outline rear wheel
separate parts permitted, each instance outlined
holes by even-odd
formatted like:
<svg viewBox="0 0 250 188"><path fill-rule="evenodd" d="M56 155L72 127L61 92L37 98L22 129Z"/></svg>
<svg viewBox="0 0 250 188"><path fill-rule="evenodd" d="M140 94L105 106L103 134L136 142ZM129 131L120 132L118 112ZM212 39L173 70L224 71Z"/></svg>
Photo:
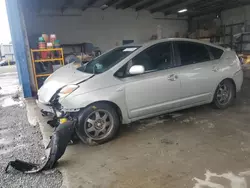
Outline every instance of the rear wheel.
<svg viewBox="0 0 250 188"><path fill-rule="evenodd" d="M232 81L225 79L227 80L223 80L218 86L215 92L214 97L213 103L215 107L220 109L224 109L231 105L232 104L236 93L234 85L232 82Z"/></svg>
<svg viewBox="0 0 250 188"><path fill-rule="evenodd" d="M117 134L120 126L119 117L117 113L114 108L110 105L106 103L96 103L92 105L83 110L79 117L79 119L76 131L79 137L83 142L91 145L96 144L101 144L106 142L114 138Z"/></svg>

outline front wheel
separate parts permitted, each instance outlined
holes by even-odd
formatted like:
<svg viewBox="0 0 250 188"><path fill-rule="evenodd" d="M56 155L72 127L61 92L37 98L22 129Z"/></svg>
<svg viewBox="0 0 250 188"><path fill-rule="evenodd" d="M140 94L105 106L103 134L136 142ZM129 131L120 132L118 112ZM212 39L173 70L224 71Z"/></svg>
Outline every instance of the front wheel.
<svg viewBox="0 0 250 188"><path fill-rule="evenodd" d="M119 129L120 123L118 114L112 106L106 103L96 103L92 105L91 105L86 108L80 113L79 118L78 124L76 127L76 132L79 137L83 142L91 145L96 144L101 144L106 142L114 138L117 134Z"/></svg>
<svg viewBox="0 0 250 188"><path fill-rule="evenodd" d="M236 93L234 85L231 80L223 80L218 86L215 92L214 97L213 103L215 107L220 109L224 109L231 105L232 104Z"/></svg>

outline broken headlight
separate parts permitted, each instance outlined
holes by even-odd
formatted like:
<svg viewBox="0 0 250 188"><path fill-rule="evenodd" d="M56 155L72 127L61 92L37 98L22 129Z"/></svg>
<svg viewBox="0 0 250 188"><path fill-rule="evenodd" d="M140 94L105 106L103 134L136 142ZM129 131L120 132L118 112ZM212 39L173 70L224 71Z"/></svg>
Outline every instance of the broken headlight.
<svg viewBox="0 0 250 188"><path fill-rule="evenodd" d="M68 85L64 87L59 91L58 95L61 97L64 97L68 95L74 91L80 86L77 85Z"/></svg>

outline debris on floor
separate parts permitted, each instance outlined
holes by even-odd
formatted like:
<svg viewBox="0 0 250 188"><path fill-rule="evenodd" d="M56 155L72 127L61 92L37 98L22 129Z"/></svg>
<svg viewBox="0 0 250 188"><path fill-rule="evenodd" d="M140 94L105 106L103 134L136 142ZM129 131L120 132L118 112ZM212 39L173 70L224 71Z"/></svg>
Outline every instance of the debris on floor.
<svg viewBox="0 0 250 188"><path fill-rule="evenodd" d="M181 123L185 123L186 124L191 123L197 119L194 117L189 117L185 119L180 122Z"/></svg>
<svg viewBox="0 0 250 188"><path fill-rule="evenodd" d="M162 143L169 145L175 144L174 143L174 142L166 138L164 139L162 139L161 142Z"/></svg>
<svg viewBox="0 0 250 188"><path fill-rule="evenodd" d="M212 123L208 123L208 128L211 129L215 128L215 125Z"/></svg>

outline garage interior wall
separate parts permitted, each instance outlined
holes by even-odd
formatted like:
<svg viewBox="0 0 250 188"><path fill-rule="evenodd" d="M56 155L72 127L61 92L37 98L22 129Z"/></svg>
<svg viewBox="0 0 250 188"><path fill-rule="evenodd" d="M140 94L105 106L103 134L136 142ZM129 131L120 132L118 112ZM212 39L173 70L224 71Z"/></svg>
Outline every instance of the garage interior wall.
<svg viewBox="0 0 250 188"><path fill-rule="evenodd" d="M54 10L49 11L49 10L41 12L38 16L36 12L24 10L27 32L30 43L38 40L38 37L43 33L49 33L47 34L55 33L62 44L89 42L100 48L102 52L114 47L122 44L122 40L133 40L137 43L142 43L148 41L152 35L157 34L157 25L161 27L163 37L173 37L177 31L182 35L187 31L187 22L184 20L168 20L154 19L154 17L164 17L160 14L153 15L146 11L135 12L133 9L123 10L118 10L110 8L104 11L96 8L89 8L83 12L79 10L69 9L64 12L64 16L57 16L61 13ZM44 16L46 15L55 15L53 16Z"/></svg>
<svg viewBox="0 0 250 188"><path fill-rule="evenodd" d="M224 25L234 24L243 22L247 25L250 25L250 5L246 5L248 6L244 6L232 9L226 10L221 12L221 24ZM209 27L214 20L215 20L218 13L212 13L210 14L199 17L194 18L193 21L194 21L192 24L192 31L193 31L200 27L198 26L197 25L197 19L201 25L204 24ZM250 28L245 28L249 30Z"/></svg>
<svg viewBox="0 0 250 188"><path fill-rule="evenodd" d="M222 16L221 14L223 24L227 25L229 24L233 24L242 22L246 22L247 25L250 25L250 5L246 6L245 6L232 9L227 10L222 12Z"/></svg>

